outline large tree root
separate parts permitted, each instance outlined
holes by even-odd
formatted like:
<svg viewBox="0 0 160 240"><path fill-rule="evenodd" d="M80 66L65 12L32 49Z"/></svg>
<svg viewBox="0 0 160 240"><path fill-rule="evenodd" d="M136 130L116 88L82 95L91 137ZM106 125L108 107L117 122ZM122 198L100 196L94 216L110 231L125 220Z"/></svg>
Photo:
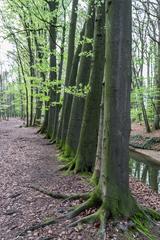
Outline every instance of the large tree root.
<svg viewBox="0 0 160 240"><path fill-rule="evenodd" d="M144 212L148 215L153 219L157 221L160 221L160 212L158 212L152 209L148 208L144 208Z"/></svg>
<svg viewBox="0 0 160 240"><path fill-rule="evenodd" d="M18 236L25 236L26 235L28 231L33 231L37 230L41 228L43 228L50 225L58 223L56 222L58 221L54 219L56 218L52 218L48 219L41 223L34 224L31 226L25 229L25 230L18 234Z"/></svg>
<svg viewBox="0 0 160 240"><path fill-rule="evenodd" d="M38 188L40 187L32 186L28 186L28 187L33 189L39 192L51 197L55 199L67 199L68 197L69 196L64 194L51 192L44 189Z"/></svg>
<svg viewBox="0 0 160 240"><path fill-rule="evenodd" d="M67 215L66 213L66 217L70 219L74 218L80 214L82 212L86 210L91 208L100 206L102 202L100 196L98 189L96 188L94 191L87 194L87 201L85 201L85 202L81 204L73 210L71 210Z"/></svg>
<svg viewBox="0 0 160 240"><path fill-rule="evenodd" d="M117 209L113 209L113 207L109 202L109 201L104 204L101 200L100 197L99 193L95 191L91 195L90 193L90 198L75 209L67 214L65 215L70 219L72 219L72 221L69 225L70 227L74 227L79 224L84 224L98 222L100 227L98 233L98 239L100 239L104 240L106 236L106 224L108 219L124 219L129 221L130 219L133 223L133 228L137 231L150 239L155 239L150 232L151 226L156 223L152 220L159 221L160 221L160 213L157 212L151 209L139 207L138 204L134 203L135 208L135 212L129 210L130 215L123 215L123 212L119 211L117 205ZM81 218L77 220L76 217L82 212L86 210L95 207L96 209L98 204L100 206L96 212L90 215Z"/></svg>
<svg viewBox="0 0 160 240"><path fill-rule="evenodd" d="M75 166L75 161L71 160L72 161L68 161L70 162L58 168L57 172L61 171L72 172L70 171L74 170Z"/></svg>
<svg viewBox="0 0 160 240"><path fill-rule="evenodd" d="M75 194L68 195L66 194L56 193L48 191L44 189L38 188L40 187L32 186L28 186L28 187L33 189L39 192L51 197L55 199L61 199L65 201L74 200L80 199L85 200L87 200L89 197L90 196L89 193Z"/></svg>
<svg viewBox="0 0 160 240"><path fill-rule="evenodd" d="M68 171L68 169L69 169L71 164L69 162L68 164L61 166L58 168L57 172L62 171Z"/></svg>
<svg viewBox="0 0 160 240"><path fill-rule="evenodd" d="M158 220L159 222L160 220L160 213L152 209L148 208L140 208L139 206L139 211L132 217L132 221L133 221L135 225L135 229L140 233L146 237L151 240L155 240L157 239L153 234L152 236L150 229L151 231L152 226L154 226Z"/></svg>
<svg viewBox="0 0 160 240"><path fill-rule="evenodd" d="M41 128L37 130L36 133L37 134L41 133Z"/></svg>
<svg viewBox="0 0 160 240"><path fill-rule="evenodd" d="M89 224L97 222L99 222L100 227L98 232L98 236L96 236L100 238L98 239L102 239L105 240L106 236L106 230L105 232L107 220L108 219L110 214L109 211L105 210L101 207L96 211L96 212L92 214L79 219L71 222L69 225L69 227L74 227L79 224ZM71 218L71 216L75 217L75 215L77 216L78 211L76 211L76 214L74 214L70 215ZM85 210L88 209L89 204L86 209ZM83 204L83 208L84 210L84 205ZM81 209L82 211L82 208Z"/></svg>

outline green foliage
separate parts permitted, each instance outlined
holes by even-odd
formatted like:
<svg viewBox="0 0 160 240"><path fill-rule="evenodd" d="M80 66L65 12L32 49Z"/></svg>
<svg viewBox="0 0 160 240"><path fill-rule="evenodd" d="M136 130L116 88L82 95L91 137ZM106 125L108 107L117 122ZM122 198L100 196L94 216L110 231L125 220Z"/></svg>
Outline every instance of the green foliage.
<svg viewBox="0 0 160 240"><path fill-rule="evenodd" d="M131 99L131 116L132 120L139 121L140 121L140 115L142 115L142 101L143 99L146 109L148 118L150 122L152 122L156 113L156 105L159 101L160 103L159 95L160 97L160 89L155 86L153 86L149 88L147 87L143 87L137 88L137 87L132 90Z"/></svg>
<svg viewBox="0 0 160 240"><path fill-rule="evenodd" d="M86 86L82 86L82 84L79 84L79 86L71 86L65 87L64 91L69 94L71 94L78 97L86 97L90 90L90 86L88 83Z"/></svg>

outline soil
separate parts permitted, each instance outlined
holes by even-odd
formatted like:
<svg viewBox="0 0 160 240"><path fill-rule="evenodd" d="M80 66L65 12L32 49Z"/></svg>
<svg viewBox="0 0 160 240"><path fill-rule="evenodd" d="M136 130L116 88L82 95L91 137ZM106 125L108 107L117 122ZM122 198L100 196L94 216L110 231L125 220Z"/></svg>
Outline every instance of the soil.
<svg viewBox="0 0 160 240"><path fill-rule="evenodd" d="M70 221L65 218L58 221L58 223L31 231L26 232L23 236L20 236L23 231L34 224L41 223L51 218L57 218L67 213L71 206L79 204L82 200L70 201L64 201L52 198L29 187L32 186L40 187L49 191L69 194L74 193L84 193L93 189L86 177L78 175L70 175L57 171L60 164L56 157L58 153L55 146L49 144L47 139L44 139L44 136L37 134L37 128L24 128L22 120L12 119L9 121L4 121L0 122L0 209L0 240L45 240L49 239L62 240L89 240L93 239L97 240L98 225L79 225L76 227L68 227ZM130 186L133 193L139 203L153 208L160 211L160 195L154 192L146 186L134 179L130 178ZM108 222L106 239L124 240L127 239L118 229L118 223L113 227L111 222ZM135 239L148 239L139 235L135 234ZM157 239L160 239L159 234L156 227ZM125 223L121 222L122 226ZM95 211L93 209L89 211Z"/></svg>

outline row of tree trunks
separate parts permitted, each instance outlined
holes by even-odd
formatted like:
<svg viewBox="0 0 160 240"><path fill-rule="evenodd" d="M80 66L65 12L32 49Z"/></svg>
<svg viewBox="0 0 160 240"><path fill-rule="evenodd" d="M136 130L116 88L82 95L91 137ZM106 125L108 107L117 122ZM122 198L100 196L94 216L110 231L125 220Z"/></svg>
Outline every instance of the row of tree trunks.
<svg viewBox="0 0 160 240"><path fill-rule="evenodd" d="M94 8L94 1L92 0L89 2L88 11L88 18L86 21L85 28L84 39L82 47L82 53L80 57L79 67L77 73L76 86L78 90L81 86L82 88L88 84L89 80L91 61L92 44L91 41L87 42L87 39L92 40L94 31L94 15L95 17ZM64 148L67 154L67 155L71 155L74 156L76 152L78 145L81 127L84 109L85 101L86 100L82 97L73 96L72 104L69 122L68 125L68 129ZM89 54L90 55L86 56L88 52Z"/></svg>
<svg viewBox="0 0 160 240"><path fill-rule="evenodd" d="M102 91L102 86L104 71L104 64L105 42L105 33L104 29L105 17L105 8L103 3L101 6L97 8L95 20L94 40L93 52L93 56L91 69L90 76L89 80L90 90L87 96L85 106L82 124L80 135L79 143L77 151L75 160L76 164L75 168L76 172L93 171L95 160L97 147L98 131L99 127L100 107Z"/></svg>
<svg viewBox="0 0 160 240"><path fill-rule="evenodd" d="M65 82L64 87L68 87L69 86L70 76L72 67L73 57L74 59L75 43L76 28L77 20L77 14L78 0L73 0L72 2L72 6L71 19L69 33L68 42L68 46L67 63L65 79ZM66 104L67 92L66 94L64 90L64 97L60 120L59 125L57 137L57 141L61 141L61 140L63 137L63 130L65 122L65 118Z"/></svg>

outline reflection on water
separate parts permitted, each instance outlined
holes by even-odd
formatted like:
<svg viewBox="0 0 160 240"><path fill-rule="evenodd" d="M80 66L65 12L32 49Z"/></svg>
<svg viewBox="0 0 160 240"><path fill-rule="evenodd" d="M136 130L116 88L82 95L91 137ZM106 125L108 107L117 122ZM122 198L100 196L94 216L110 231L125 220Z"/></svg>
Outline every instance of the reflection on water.
<svg viewBox="0 0 160 240"><path fill-rule="evenodd" d="M137 160L131 158L130 161L129 168L130 166L130 174L134 177L148 185L155 191L158 192L160 192L160 166L157 166L151 163L145 162L141 162Z"/></svg>

